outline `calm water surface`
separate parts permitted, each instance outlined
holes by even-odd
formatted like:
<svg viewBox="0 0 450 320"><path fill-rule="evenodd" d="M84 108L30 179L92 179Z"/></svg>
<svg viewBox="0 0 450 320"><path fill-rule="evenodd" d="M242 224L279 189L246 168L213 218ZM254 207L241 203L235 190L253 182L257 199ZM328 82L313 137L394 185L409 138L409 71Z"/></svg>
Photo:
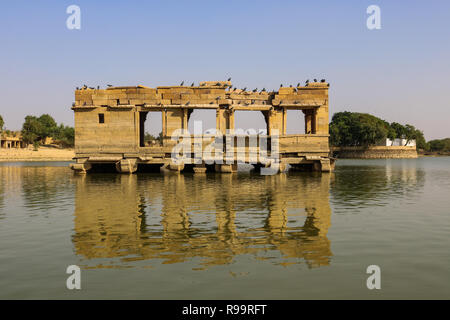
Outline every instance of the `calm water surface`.
<svg viewBox="0 0 450 320"><path fill-rule="evenodd" d="M290 173L273 176L264 176L241 172L231 175L154 174L148 173L131 175L103 174L73 175L66 163L0 163L0 298L18 299L53 298L233 299L402 298L427 298L450 299L450 157L396 160L340 160L333 174ZM82 267L82 290L66 290L66 267L73 264ZM366 286L366 267L373 264L380 266L382 274L382 290L368 290Z"/></svg>

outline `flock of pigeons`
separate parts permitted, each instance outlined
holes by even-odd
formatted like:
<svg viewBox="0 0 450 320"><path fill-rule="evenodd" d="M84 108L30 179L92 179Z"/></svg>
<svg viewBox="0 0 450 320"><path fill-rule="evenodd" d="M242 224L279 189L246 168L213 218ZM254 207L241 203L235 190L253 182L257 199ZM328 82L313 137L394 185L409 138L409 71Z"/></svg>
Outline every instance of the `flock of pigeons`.
<svg viewBox="0 0 450 320"><path fill-rule="evenodd" d="M87 88L91 89L95 89L95 87L89 87L86 85L82 85L81 89L88 89ZM217 81L217 85L220 86L228 87L228 85ZM238 88L231 86L230 87L230 91L234 91L238 90ZM305 81L305 86L309 86L310 80L309 79ZM247 87L243 87L239 92L245 92L247 89ZM254 93L258 92L258 87L251 91ZM321 84L326 82L325 78L320 80ZM184 81L180 82L180 86L184 86ZM113 87L113 85L107 83L107 87ZM266 91L265 87L259 92L266 92ZM301 83L297 83L296 87L300 87ZM313 79L314 83L319 81L317 79ZM195 85L194 81L191 85L193 88ZM229 82L231 81L231 77L226 80ZM76 90L80 90L80 87L76 87ZM280 88L283 87L283 84L280 84ZM97 89L100 89L100 86L97 86ZM289 85L289 87L294 87L291 85ZM327 86L329 87L329 82Z"/></svg>

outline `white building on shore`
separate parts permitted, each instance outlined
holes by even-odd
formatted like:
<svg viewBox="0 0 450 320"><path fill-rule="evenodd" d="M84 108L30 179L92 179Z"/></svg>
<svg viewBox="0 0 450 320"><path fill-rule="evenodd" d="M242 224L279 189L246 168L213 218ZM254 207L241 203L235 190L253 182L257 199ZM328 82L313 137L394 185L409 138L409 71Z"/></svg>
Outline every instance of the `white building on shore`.
<svg viewBox="0 0 450 320"><path fill-rule="evenodd" d="M388 137L385 142L385 146L408 146L415 147L416 145L416 140L409 140L409 141L406 139L398 139L390 140Z"/></svg>

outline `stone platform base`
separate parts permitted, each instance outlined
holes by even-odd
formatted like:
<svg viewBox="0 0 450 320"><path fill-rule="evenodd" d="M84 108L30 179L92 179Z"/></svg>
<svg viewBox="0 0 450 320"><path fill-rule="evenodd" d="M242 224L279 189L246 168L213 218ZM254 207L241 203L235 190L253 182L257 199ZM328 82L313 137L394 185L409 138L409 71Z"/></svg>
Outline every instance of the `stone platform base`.
<svg viewBox="0 0 450 320"><path fill-rule="evenodd" d="M132 174L136 172L153 172L156 170L169 173L192 172L196 174L204 174L207 172L226 173L228 174L237 172L238 167L237 163L229 164L222 164L208 165L204 163L200 164L179 164L163 162L152 163L140 162L138 158L128 158L124 159L108 158L101 159L95 158L91 161L86 158L79 158L76 163L69 165L74 172L84 174L89 171L98 172L116 172L124 174ZM279 162L258 163L253 165L255 171L264 171L264 174L274 174L284 172L289 168L289 163L291 170L329 172L334 170L334 159L330 158L319 157L312 159L291 159L283 159Z"/></svg>

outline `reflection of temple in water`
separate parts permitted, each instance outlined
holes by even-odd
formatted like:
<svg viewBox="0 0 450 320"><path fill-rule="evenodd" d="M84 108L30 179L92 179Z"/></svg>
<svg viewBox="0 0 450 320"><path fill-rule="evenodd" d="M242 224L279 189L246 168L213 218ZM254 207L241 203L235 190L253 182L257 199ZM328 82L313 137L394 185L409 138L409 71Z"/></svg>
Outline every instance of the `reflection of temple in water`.
<svg viewBox="0 0 450 320"><path fill-rule="evenodd" d="M305 262L311 267L328 265L331 251L327 233L330 226L331 212L329 201L329 175L291 175L259 176L233 175L189 176L172 174L166 175L91 175L77 177L75 205L75 232L73 239L76 253L88 259L103 258L120 258L122 262L157 259L164 263L177 263L200 257L202 266L218 265L231 263L236 256L246 254L252 255L257 259L270 260L283 265Z"/></svg>

